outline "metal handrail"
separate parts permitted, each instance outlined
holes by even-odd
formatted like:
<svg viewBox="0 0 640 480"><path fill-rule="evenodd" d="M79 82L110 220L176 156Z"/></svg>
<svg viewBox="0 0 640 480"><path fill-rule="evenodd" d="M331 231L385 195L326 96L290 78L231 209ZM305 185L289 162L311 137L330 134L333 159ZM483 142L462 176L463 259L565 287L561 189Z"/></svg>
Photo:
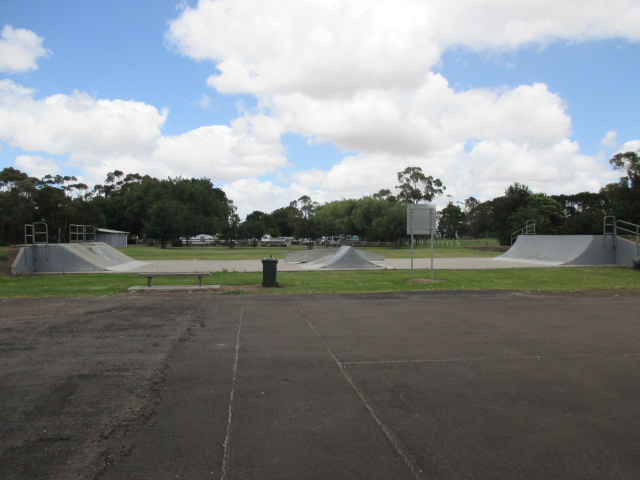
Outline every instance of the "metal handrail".
<svg viewBox="0 0 640 480"><path fill-rule="evenodd" d="M616 248L616 242L617 236L621 234L618 232L624 232L635 236L635 241L637 248L637 255L640 256L640 225L634 224L630 222L615 219L615 216L606 216L604 219L604 238L608 235L613 237L613 247Z"/></svg>
<svg viewBox="0 0 640 480"><path fill-rule="evenodd" d="M44 246L46 261L49 257L48 226L46 222L42 221L43 222L34 222L31 224L25 224L24 229L24 234L25 246L31 246L32 254L32 259L35 272L35 267L37 260L38 251L37 246ZM27 264L27 255L25 251L24 258L26 266Z"/></svg>
<svg viewBox="0 0 640 480"><path fill-rule="evenodd" d="M527 220L525 227L521 229L517 230L511 234L511 245L513 245L513 241L520 235L535 235L536 231L535 220Z"/></svg>
<svg viewBox="0 0 640 480"><path fill-rule="evenodd" d="M70 243L90 242L95 241L95 227L92 225L86 225L70 224L69 228L70 230L69 235L69 239Z"/></svg>
<svg viewBox="0 0 640 480"><path fill-rule="evenodd" d="M620 220L617 220L615 225L616 229L616 235L618 235L618 231L625 232L635 236L635 241L637 249L637 255L640 256L640 225L633 224L633 223ZM620 226L620 224L626 225L634 228L634 230Z"/></svg>

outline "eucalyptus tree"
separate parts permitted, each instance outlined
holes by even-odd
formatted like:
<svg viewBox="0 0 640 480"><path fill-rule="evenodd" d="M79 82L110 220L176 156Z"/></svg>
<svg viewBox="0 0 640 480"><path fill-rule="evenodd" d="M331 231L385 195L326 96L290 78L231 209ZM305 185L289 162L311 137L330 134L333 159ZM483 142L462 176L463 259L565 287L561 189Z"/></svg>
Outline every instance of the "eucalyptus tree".
<svg viewBox="0 0 640 480"><path fill-rule="evenodd" d="M439 196L441 196L446 188L440 179L425 175L420 167L408 167L401 172L397 172L397 179L400 184L395 187L399 192L397 196L398 200L404 204L417 203L425 202L429 203Z"/></svg>

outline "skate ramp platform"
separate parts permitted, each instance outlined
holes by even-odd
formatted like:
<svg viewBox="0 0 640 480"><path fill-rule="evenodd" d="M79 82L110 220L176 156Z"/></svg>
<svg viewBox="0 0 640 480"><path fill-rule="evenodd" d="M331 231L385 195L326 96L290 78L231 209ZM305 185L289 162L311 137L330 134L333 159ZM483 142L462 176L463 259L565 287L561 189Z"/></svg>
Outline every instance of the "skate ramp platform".
<svg viewBox="0 0 640 480"><path fill-rule="evenodd" d="M616 264L613 236L593 235L520 235L512 247L502 255L493 259L495 261L504 261L528 263L533 263L552 266L557 265L611 265Z"/></svg>
<svg viewBox="0 0 640 480"><path fill-rule="evenodd" d="M365 252L354 248L350 246L343 246L336 250L310 250L287 255L284 260L289 263L299 263L302 268L309 269L354 269L385 268L372 262L385 260L383 255L370 252Z"/></svg>
<svg viewBox="0 0 640 480"><path fill-rule="evenodd" d="M89 272L127 271L142 266L143 262L136 261L104 242L82 242L84 243L31 245L22 247L12 266L12 274L32 273Z"/></svg>

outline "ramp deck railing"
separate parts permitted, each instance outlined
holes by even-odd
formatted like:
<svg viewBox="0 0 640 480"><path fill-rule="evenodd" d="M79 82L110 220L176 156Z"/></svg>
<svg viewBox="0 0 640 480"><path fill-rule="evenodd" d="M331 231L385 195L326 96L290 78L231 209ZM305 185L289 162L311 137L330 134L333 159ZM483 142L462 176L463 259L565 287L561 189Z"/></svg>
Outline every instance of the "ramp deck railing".
<svg viewBox="0 0 640 480"><path fill-rule="evenodd" d="M514 240L521 235L536 235L536 224L535 220L527 220L525 227L516 231L511 234L511 245L513 245Z"/></svg>
<svg viewBox="0 0 640 480"><path fill-rule="evenodd" d="M31 224L25 224L24 229L24 242L25 246L32 246L32 258L34 267L37 261L37 257L38 253L37 246L44 246L46 260L49 260L48 235L48 226L46 222L34 222ZM25 265L27 265L27 254L24 255Z"/></svg>
<svg viewBox="0 0 640 480"><path fill-rule="evenodd" d="M86 225L70 224L69 229L70 227L69 237L70 243L93 242L96 240L95 228L93 225Z"/></svg>
<svg viewBox="0 0 640 480"><path fill-rule="evenodd" d="M633 242L636 244L637 252L636 254L640 257L640 225L635 224L621 220L616 220L614 216L606 216L604 219L604 237L611 236L613 237L613 245L616 249L616 238L619 236L629 236L633 238Z"/></svg>

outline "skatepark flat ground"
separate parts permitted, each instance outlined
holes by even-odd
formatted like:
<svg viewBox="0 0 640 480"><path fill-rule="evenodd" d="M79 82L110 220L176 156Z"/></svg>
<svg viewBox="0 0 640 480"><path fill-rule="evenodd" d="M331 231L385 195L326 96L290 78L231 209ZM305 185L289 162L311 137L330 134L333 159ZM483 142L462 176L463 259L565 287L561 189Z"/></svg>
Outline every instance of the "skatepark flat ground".
<svg viewBox="0 0 640 480"><path fill-rule="evenodd" d="M236 272L262 272L262 266L261 259L251 260L165 260L138 262L130 264L123 264L110 269L115 272L129 273L146 272L217 272L223 271ZM559 265L542 262L508 261L498 261L490 257L461 257L457 258L434 258L434 269L494 269L517 268L546 268ZM375 263L384 269L411 269L411 259L386 259ZM287 263L283 259L279 259L277 266L278 271L292 272L310 270L302 263ZM431 269L431 258L421 258L414 258L414 269Z"/></svg>
<svg viewBox="0 0 640 480"><path fill-rule="evenodd" d="M552 478L633 479L640 470L640 340L640 296L534 295L512 292L422 292L388 294L241 296L178 294L59 299L3 299L0 325L0 477L4 479L314 479L548 479Z"/></svg>

